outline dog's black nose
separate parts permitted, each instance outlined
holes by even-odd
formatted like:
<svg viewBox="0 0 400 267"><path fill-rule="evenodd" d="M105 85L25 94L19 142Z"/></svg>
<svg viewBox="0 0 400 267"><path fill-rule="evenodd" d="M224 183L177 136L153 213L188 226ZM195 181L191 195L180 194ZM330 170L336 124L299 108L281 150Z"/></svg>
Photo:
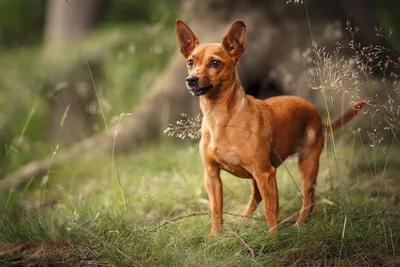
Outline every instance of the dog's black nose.
<svg viewBox="0 0 400 267"><path fill-rule="evenodd" d="M197 84L198 80L198 77L196 76L191 75L187 77L186 80L186 81L189 86L193 86Z"/></svg>

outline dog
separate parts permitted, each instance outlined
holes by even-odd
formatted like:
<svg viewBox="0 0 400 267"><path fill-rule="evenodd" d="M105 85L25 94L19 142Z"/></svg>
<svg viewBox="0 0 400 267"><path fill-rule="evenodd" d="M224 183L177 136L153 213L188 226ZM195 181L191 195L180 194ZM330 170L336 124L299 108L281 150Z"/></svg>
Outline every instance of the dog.
<svg viewBox="0 0 400 267"><path fill-rule="evenodd" d="M246 27L244 22L237 20L232 23L220 43L210 43L200 44L199 40L190 28L180 20L176 20L176 35L181 53L186 60L189 75L186 79L186 87L192 95L198 96L203 116L201 138L199 148L204 170L205 185L209 198L211 213L211 236L220 233L222 225L223 188L219 171L224 170L238 177L251 179L251 195L242 216L251 216L260 202L264 200L264 214L271 233L276 232L279 208L276 178L276 170L289 155L299 153L298 168L301 178L302 206L295 226L300 226L311 212L315 204L314 194L319 166L319 159L324 143L324 133L337 130L354 117L361 109L366 101L359 101L340 118L329 125L324 125L316 107L306 100L296 96L276 96L263 101L246 94L241 84L236 66L240 57L243 55L246 36Z"/></svg>

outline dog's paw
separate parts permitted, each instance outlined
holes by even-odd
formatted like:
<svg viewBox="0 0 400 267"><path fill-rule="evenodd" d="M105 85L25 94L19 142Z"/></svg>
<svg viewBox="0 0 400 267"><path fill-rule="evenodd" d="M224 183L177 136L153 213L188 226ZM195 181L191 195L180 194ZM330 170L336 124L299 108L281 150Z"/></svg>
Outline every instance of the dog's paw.
<svg viewBox="0 0 400 267"><path fill-rule="evenodd" d="M292 225L292 228L294 228L298 230L300 230L300 228L303 224L303 222L300 222L298 221Z"/></svg>
<svg viewBox="0 0 400 267"><path fill-rule="evenodd" d="M207 236L207 237L211 238L219 236L220 233L218 233L210 231Z"/></svg>

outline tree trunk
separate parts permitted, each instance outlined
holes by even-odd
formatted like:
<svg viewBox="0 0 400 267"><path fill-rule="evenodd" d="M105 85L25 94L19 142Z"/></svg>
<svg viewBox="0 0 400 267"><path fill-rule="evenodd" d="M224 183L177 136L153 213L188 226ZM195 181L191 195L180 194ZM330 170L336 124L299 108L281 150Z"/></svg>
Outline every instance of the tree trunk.
<svg viewBox="0 0 400 267"><path fill-rule="evenodd" d="M66 46L83 37L94 28L97 26L101 18L102 4L102 0L87 0L83 1L79 0L49 0L48 2L46 19L45 34L45 51L53 55L54 55L62 51Z"/></svg>
<svg viewBox="0 0 400 267"><path fill-rule="evenodd" d="M95 118L94 114L90 112L90 106L95 100L92 81L85 62L82 66L78 66L69 73L68 82L58 81L52 86L51 91L48 97L49 110L47 122L45 126L45 137L58 143L67 144L72 144L90 136L94 133L94 126ZM48 3L45 33L44 55L51 64L57 65L58 60L66 60L64 55L68 51L68 47L75 42L80 39L97 26L101 19L103 3L102 0L50 0Z"/></svg>
<svg viewBox="0 0 400 267"><path fill-rule="evenodd" d="M358 38L368 44L378 44L380 41L373 32L376 22L373 16L373 0L341 0L309 1L307 4L311 27L311 33L303 4L285 4L286 0L272 0L268 1L244 0L239 1L221 0L198 1L188 0L183 5L183 19L188 16L187 22L202 42L219 41L233 19L244 19L248 29L245 53L239 64L240 77L245 88L249 88L249 93L261 97L283 93L302 96L316 104L321 110L324 104L317 92L307 87L307 62L301 53L311 46L312 39L322 47L326 47L327 51L331 51L336 41L347 43L348 39L344 29L348 19L363 30L358 33ZM168 123L176 121L182 111L191 114L198 114L198 100L190 95L185 88L184 80L186 75L185 59L176 51L165 69L149 90L148 94L132 111L132 115L123 120L118 130L115 149L116 152L137 147L140 143L159 136ZM109 152L117 129L113 127L108 133L101 133L57 154L53 166L95 148ZM43 172L47 166L48 160L32 163L9 175L2 184L15 185ZM343 99L343 95L335 95L335 100Z"/></svg>

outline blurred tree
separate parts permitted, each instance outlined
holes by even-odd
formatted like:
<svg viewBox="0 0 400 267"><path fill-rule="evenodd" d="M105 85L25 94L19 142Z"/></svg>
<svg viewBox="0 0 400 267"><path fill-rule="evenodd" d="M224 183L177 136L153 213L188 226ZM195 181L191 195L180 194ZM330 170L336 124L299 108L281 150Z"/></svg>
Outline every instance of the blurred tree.
<svg viewBox="0 0 400 267"><path fill-rule="evenodd" d="M232 20L239 19L245 20L248 30L245 55L240 60L239 71L244 87L249 89L248 93L261 97L281 93L298 95L310 100L320 108L324 105L318 93L307 86L307 63L302 52L310 48L312 40L316 41L320 47L326 47L326 51L332 51L337 41L346 43L350 40L345 28L347 19L360 28L356 37L361 43L374 45L382 43L382 39L376 36L373 30L377 23L374 13L374 0L340 0L306 1L307 15L303 4L286 3L286 0L240 0L236 1L226 0L184 0L182 4L182 17L196 33L201 42L219 41ZM118 134L115 146L116 151L133 148L142 142L158 136L167 123L166 118L170 121L177 121L182 111L191 114L198 112L198 99L191 96L185 89L184 81L187 74L184 60L177 50L165 69L151 87L147 95L132 111L132 115L123 120L118 128L114 127L105 133L100 133L77 144L63 152L59 152L52 162L53 166L87 152L109 151L113 145L113 138ZM33 162L6 177L6 183L14 184L46 171L50 158L42 161ZM342 103L347 107L348 103Z"/></svg>
<svg viewBox="0 0 400 267"><path fill-rule="evenodd" d="M87 0L83 1L77 0L49 0L47 6L45 32L45 49L52 53L57 53L67 45L72 43L78 39L84 37L87 33L95 28L101 21L104 17L103 9L107 1L95 0Z"/></svg>
<svg viewBox="0 0 400 267"><path fill-rule="evenodd" d="M45 132L46 138L68 144L74 143L87 137L93 134L95 118L89 108L94 99L95 99L91 77L92 73L88 74L86 65L84 61L83 66L77 66L69 75L69 81L57 83L51 91L49 99L50 108ZM104 17L104 11L108 1L96 0L48 0L45 31L44 56L49 60L57 62L60 58L66 48L77 40L82 38L99 24Z"/></svg>

